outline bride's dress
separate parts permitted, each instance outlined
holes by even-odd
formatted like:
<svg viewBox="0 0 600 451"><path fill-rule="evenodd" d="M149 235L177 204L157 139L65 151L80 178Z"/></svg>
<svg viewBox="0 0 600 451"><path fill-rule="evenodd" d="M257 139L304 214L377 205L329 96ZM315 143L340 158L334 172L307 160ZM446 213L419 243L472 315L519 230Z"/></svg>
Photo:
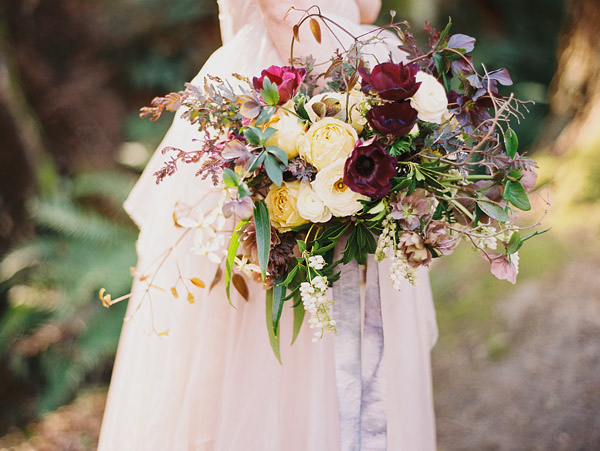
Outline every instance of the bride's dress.
<svg viewBox="0 0 600 451"><path fill-rule="evenodd" d="M192 287L196 302L190 305L183 296L176 300L168 290L180 275L199 278L210 285L218 266L205 257L190 253L191 241L185 238L163 265L152 284L165 290L153 289L151 297L143 297L143 282L135 283L127 314L133 318L124 324L103 421L99 449L103 451L168 450L265 451L335 451L341 449L333 335L329 335L317 343L311 343L312 333L305 323L296 342L291 347L292 313L287 302L281 321L281 365L277 362L269 345L265 316L264 291L258 284L249 283L250 297L247 302L232 289L234 308L227 302L223 280L211 290ZM436 449L429 354L437 333L432 301L426 271L416 287L406 283L398 293L387 278L387 264L381 263L379 280L384 333L385 387L388 450L426 451ZM217 205L221 195L209 182L194 176L194 168L190 165L157 186L152 175L166 157L157 151L126 203L126 208L140 228L138 272L151 271L183 232L173 225L172 214L176 202L200 206L205 212ZM229 78L232 72L253 76L272 64L284 65L286 59L278 53L273 28L278 26L265 18L265 3L278 5L300 3L268 0L219 0L223 46L212 55L193 82L201 85L206 74ZM319 4L324 13L357 35L364 31L355 0L314 0L307 5ZM192 150L196 129L177 117L159 149L168 145ZM300 52L315 54L317 61L326 60L336 46L330 36L324 36L321 47L308 35L302 35ZM382 61L387 59L390 49L381 44L377 50ZM287 47L291 35L280 36ZM289 30L298 17L289 19ZM168 330L168 336L157 335Z"/></svg>

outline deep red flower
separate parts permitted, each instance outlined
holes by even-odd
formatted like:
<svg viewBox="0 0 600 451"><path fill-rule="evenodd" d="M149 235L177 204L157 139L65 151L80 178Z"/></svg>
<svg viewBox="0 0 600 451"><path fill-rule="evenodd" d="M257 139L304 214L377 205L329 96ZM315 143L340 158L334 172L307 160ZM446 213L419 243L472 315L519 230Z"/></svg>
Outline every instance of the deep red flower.
<svg viewBox="0 0 600 451"><path fill-rule="evenodd" d="M378 95L382 99L395 101L407 99L415 94L421 83L416 81L416 75L418 71L418 67L417 63L406 66L402 63L387 62L376 65L370 73L364 68L360 68L359 72L362 78L361 89L367 94L374 90Z"/></svg>
<svg viewBox="0 0 600 451"><path fill-rule="evenodd" d="M370 197L376 199L384 197L392 188L392 179L396 174L396 162L394 158L386 152L383 146L374 137L364 142L358 140L350 156L346 161L345 166L343 182L353 191Z"/></svg>
<svg viewBox="0 0 600 451"><path fill-rule="evenodd" d="M263 88L263 80L266 77L277 86L279 96L279 100L278 104L281 105L290 100L295 94L306 75L306 70L303 68L297 68L289 66L285 66L281 67L273 65L261 72L261 77L253 77L253 85L256 91L260 92Z"/></svg>
<svg viewBox="0 0 600 451"><path fill-rule="evenodd" d="M418 112L412 107L408 101L398 102L389 103L372 108L366 115L367 120L373 130L384 135L402 136L408 134L417 122Z"/></svg>

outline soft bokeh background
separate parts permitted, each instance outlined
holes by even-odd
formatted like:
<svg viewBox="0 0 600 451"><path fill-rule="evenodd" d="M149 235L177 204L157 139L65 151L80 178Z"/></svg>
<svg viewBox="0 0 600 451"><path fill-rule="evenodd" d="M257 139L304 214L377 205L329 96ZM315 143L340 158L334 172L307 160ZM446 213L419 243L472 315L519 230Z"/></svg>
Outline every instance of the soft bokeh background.
<svg viewBox="0 0 600 451"><path fill-rule="evenodd" d="M214 0L3 0L0 4L0 421L0 449L91 450L95 447L124 305L104 310L97 297L98 288L107 285L115 295L127 293L130 284L129 267L135 265L135 228L120 206L170 120L153 124L137 119L137 110L157 95L181 88L182 82L192 78L210 53L220 44ZM600 217L600 2L591 0L387 0L379 21L388 22L390 8L411 21L416 32L427 19L440 29L451 15L454 30L478 38L475 60L489 68L508 67L513 77L516 96L537 101L525 123L515 125L522 144L541 164L534 211L522 221L537 221L549 197L552 207L544 222L552 231L527 243L521 252L521 272L517 286L493 279L485 263L465 245L431 271L441 338L432 353L439 450L600 450L600 291L598 240Z"/></svg>

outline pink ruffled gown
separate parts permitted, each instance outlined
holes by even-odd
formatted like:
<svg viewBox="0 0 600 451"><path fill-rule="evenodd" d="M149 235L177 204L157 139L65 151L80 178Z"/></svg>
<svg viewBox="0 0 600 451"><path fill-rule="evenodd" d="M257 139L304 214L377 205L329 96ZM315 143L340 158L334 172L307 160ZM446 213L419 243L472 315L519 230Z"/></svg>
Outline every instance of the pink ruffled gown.
<svg viewBox="0 0 600 451"><path fill-rule="evenodd" d="M281 365L275 358L268 341L263 288L249 281L250 298L247 302L232 289L234 308L227 302L223 280L210 291L189 285L196 302L190 305L183 296L175 300L169 290L180 273L187 277L197 277L209 284L218 268L209 258L190 253L191 241L185 238L162 266L153 284L166 290L155 289L141 302L144 282L135 283L127 314L133 317L124 324L103 421L99 447L100 451L205 450L228 451L336 451L341 449L334 339L330 334L318 343L312 343L312 332L305 323L295 344L291 347L292 311L287 302L281 321ZM380 263L380 293L384 332L386 443L379 449L415 451L435 450L435 434L429 354L438 334L426 271L416 287L406 283L398 293L387 278L388 264ZM206 212L218 204L221 194L209 182L194 176L195 167L187 166L158 186L153 176L166 157L157 151L124 206L140 228L138 272L150 271L182 234L182 229L173 226L172 213L177 202L200 205ZM200 85L206 74L229 78L232 72L253 76L272 64L283 65L288 55L280 55L274 45L273 24L264 20L265 4L275 4L281 9L284 2L260 0L219 0L223 46L212 55L193 82ZM324 13L357 35L366 30L360 23L359 8L353 0L310 1L319 5ZM177 117L158 150L166 146L193 149L197 130ZM317 45L310 35L302 35L300 51L313 53L318 61L326 61L337 44L324 32L323 45ZM383 62L394 47L381 44L376 52ZM298 16L288 19L290 30ZM290 43L291 33L280 37ZM168 337L156 334L168 329Z"/></svg>

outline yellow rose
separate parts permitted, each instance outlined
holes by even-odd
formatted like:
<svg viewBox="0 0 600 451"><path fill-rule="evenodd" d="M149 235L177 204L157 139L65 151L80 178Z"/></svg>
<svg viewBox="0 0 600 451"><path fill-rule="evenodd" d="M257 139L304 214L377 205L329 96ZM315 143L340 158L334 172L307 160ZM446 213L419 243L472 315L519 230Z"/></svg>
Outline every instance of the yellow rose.
<svg viewBox="0 0 600 451"><path fill-rule="evenodd" d="M368 200L368 197L354 192L347 186L343 182L345 162L347 158L340 158L330 165L318 172L312 184L314 190L320 198L333 214L334 216L343 217L353 215L359 211L364 207L358 200Z"/></svg>
<svg viewBox="0 0 600 451"><path fill-rule="evenodd" d="M265 200L269 213L271 222L279 232L288 232L291 228L309 222L301 217L297 209L297 199L301 183L296 180L291 182L283 182L281 187L272 184Z"/></svg>
<svg viewBox="0 0 600 451"><path fill-rule="evenodd" d="M351 153L358 138L358 135L352 126L338 119L327 117L313 124L301 139L299 150L300 156L318 169L321 170L340 158L346 159Z"/></svg>

